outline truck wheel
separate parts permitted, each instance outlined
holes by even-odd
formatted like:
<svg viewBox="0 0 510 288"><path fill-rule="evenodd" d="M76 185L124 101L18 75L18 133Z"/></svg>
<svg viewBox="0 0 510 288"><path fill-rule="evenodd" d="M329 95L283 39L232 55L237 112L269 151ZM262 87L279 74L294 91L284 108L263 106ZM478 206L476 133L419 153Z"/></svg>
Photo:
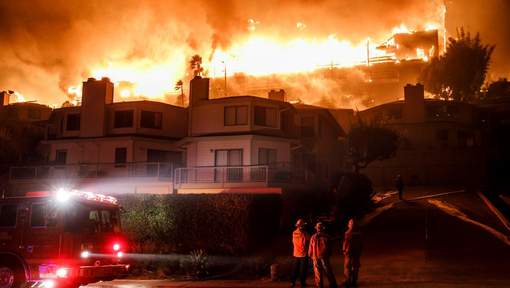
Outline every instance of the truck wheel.
<svg viewBox="0 0 510 288"><path fill-rule="evenodd" d="M0 288L13 288L14 286L15 275L13 270L12 270L8 267L1 266L0 269Z"/></svg>

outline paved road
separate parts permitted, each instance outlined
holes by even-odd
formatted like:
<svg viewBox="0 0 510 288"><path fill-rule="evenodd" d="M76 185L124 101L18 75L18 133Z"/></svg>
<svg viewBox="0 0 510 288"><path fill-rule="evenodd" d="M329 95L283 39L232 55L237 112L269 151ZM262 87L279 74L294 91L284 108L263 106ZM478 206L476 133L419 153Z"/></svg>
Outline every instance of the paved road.
<svg viewBox="0 0 510 288"><path fill-rule="evenodd" d="M391 207L372 219L364 228L365 247L360 278L360 287L510 287L510 245L506 244L498 235L506 237L509 233L475 193L461 193L445 195L430 199L424 198L420 200L400 202L396 200L394 195L380 202ZM134 280L118 280L89 286L112 287L245 287L287 287L289 283L281 282L274 283L267 280L243 281L222 281L186 282ZM341 282L342 258L337 254L332 261L339 282ZM427 193L408 194L409 198L446 191L435 190ZM311 276L308 282L312 283Z"/></svg>

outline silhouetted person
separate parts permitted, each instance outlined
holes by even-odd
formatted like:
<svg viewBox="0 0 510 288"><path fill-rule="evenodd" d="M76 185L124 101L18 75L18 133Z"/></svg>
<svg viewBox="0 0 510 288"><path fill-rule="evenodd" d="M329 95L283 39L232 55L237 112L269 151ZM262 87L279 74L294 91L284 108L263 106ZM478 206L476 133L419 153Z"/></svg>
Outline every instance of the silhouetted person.
<svg viewBox="0 0 510 288"><path fill-rule="evenodd" d="M324 225L320 222L318 222L315 227L317 232L312 236L310 242L308 255L312 259L313 263L315 280L316 287L323 288L323 280L324 274L328 278L329 286L331 288L336 288L337 284L330 263L329 258L331 254L331 240L329 235L324 232Z"/></svg>
<svg viewBox="0 0 510 288"><path fill-rule="evenodd" d="M344 274L345 278L344 287L356 287L360 265L360 260L362 249L362 234L357 224L354 219L350 219L348 223L348 228L345 233L343 245L344 263Z"/></svg>
<svg viewBox="0 0 510 288"><path fill-rule="evenodd" d="M404 183L402 179L401 175L397 175L396 179L395 180L395 188L398 192L399 201L400 200L404 199L403 198Z"/></svg>
<svg viewBox="0 0 510 288"><path fill-rule="evenodd" d="M293 272L291 278L292 287L294 287L297 279L299 276L301 287L306 287L306 279L308 268L308 257L307 253L310 240L310 234L306 230L306 224L303 219L299 219L296 223L296 228L292 235L293 248L294 266Z"/></svg>

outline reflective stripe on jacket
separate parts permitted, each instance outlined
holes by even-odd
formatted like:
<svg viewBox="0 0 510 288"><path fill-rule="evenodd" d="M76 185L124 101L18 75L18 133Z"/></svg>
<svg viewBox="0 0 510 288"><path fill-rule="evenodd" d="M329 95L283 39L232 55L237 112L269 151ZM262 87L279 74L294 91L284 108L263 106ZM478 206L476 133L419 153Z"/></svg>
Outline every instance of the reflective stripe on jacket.
<svg viewBox="0 0 510 288"><path fill-rule="evenodd" d="M296 257L307 257L308 243L310 239L310 238L309 234L304 231L303 231L298 228L294 231L292 235L293 249L293 256Z"/></svg>

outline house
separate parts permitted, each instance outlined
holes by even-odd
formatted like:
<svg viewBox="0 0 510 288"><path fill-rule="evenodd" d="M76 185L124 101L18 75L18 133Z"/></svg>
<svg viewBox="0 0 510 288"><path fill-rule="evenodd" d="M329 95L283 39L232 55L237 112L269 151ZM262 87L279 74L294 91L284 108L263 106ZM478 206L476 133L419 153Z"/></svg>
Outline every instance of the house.
<svg viewBox="0 0 510 288"><path fill-rule="evenodd" d="M48 165L35 167L17 167L11 170L11 179L24 189L34 189L34 185L39 189L50 189L55 186L65 185L85 187L90 190L114 191L137 191L148 189L155 193L168 193L172 191L171 183L173 168L183 165L183 154L176 142L187 135L187 109L159 102L149 101L113 102L113 84L107 77L100 80L89 78L83 85L81 106L60 108L53 111L48 127L46 140L40 143L45 146L48 154ZM28 183L23 188L22 182Z"/></svg>
<svg viewBox="0 0 510 288"><path fill-rule="evenodd" d="M278 192L285 188L306 183L312 185L327 185L333 174L341 168L336 157L341 157L339 136L344 135L342 130L327 109L303 105L293 105L284 101L283 95L270 91L270 99L252 96L239 96L209 99L208 79L197 77L191 81L189 115L189 128L188 137L182 141L183 147L186 151L187 167L178 169L176 181L179 191L190 193L217 192L229 191L242 192L258 191L265 192Z"/></svg>
<svg viewBox="0 0 510 288"><path fill-rule="evenodd" d="M395 175L400 174L408 185L467 184L478 183L483 177L481 166L483 162L478 108L474 105L463 102L432 99L425 99L423 85L416 85L407 85L404 90L404 100L387 103L368 109L359 112L357 116L366 122L375 122L394 130L401 136L401 145L395 157L384 161L377 161L369 165L363 172L367 174L375 185L393 186Z"/></svg>
<svg viewBox="0 0 510 288"><path fill-rule="evenodd" d="M81 106L55 109L49 121L46 140L42 142L48 153L48 165L40 166L16 167L11 168L11 180L20 191L44 186L48 189L64 185L110 194L123 192L178 193L280 193L285 189L307 185L311 187L327 187L333 177L343 166L338 164L342 156L341 138L344 132L327 109L304 105L294 105L284 101L283 91L270 93L273 97L238 96L215 99L209 99L209 78L195 77L190 84L190 106L185 108L153 101L113 102L113 84L106 78L99 80L91 78L84 82Z"/></svg>

